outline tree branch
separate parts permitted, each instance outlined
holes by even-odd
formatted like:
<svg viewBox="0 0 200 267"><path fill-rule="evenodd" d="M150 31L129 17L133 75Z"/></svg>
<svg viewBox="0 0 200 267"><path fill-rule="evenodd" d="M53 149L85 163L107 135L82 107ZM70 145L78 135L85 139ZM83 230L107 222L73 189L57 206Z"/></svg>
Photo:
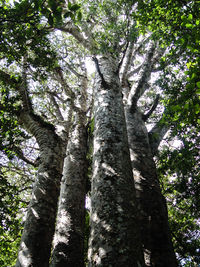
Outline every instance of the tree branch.
<svg viewBox="0 0 200 267"><path fill-rule="evenodd" d="M136 56L138 52L144 45L149 40L150 36L140 42L136 45L134 45L134 42L129 43L129 45L126 49L123 59L124 63L122 74L122 82L125 79L129 79L129 78L140 70L142 66L142 64L138 67L128 73L128 72L133 64L133 61Z"/></svg>
<svg viewBox="0 0 200 267"><path fill-rule="evenodd" d="M91 50L89 51L94 51L96 46L93 39L91 38L88 39L84 38L83 34L82 34L80 29L75 25L71 22L67 22L64 26L57 27L56 29L61 30L59 31L65 32L70 34L85 47L85 48ZM87 35L88 37L88 34Z"/></svg>
<svg viewBox="0 0 200 267"><path fill-rule="evenodd" d="M34 113L27 90L27 86L24 82L23 84L23 80L21 77L18 79L12 77L7 73L1 70L0 71L0 79L7 85L9 85L21 95L23 105L22 108L17 115L20 123L24 124L26 129L34 136L35 136L37 141L38 134L38 130L39 128L46 132L46 130L50 130L55 136L55 127L50 123L45 121L38 115ZM26 74L24 74L25 76L24 77L26 83Z"/></svg>
<svg viewBox="0 0 200 267"><path fill-rule="evenodd" d="M18 158L19 158L28 164L32 165L32 166L36 167L39 165L37 163L32 161L25 157L22 151L19 147L14 146L13 149L13 150L16 154Z"/></svg>
<svg viewBox="0 0 200 267"><path fill-rule="evenodd" d="M73 74L79 78L83 78L84 76L79 73L75 70L74 71L74 67L73 69L68 63L65 63L67 67Z"/></svg>
<svg viewBox="0 0 200 267"><path fill-rule="evenodd" d="M149 136L149 140L152 152L153 155L155 156L158 152L158 148L165 135L170 128L170 125L163 123L162 117L151 130L148 134Z"/></svg>
<svg viewBox="0 0 200 267"><path fill-rule="evenodd" d="M151 108L147 113L142 116L142 119L146 122L155 110L157 108L159 101L160 95L158 94L155 99L153 104Z"/></svg>
<svg viewBox="0 0 200 267"><path fill-rule="evenodd" d="M152 60L154 55L155 49L155 43L152 41L149 49L145 57L143 66L141 70L139 75L140 77L138 82L136 85L132 86L131 91L128 98L128 101L131 106L131 109L136 106L137 102L142 95L144 94L145 90L149 87L148 82L150 78L151 74L151 71L153 67L153 63Z"/></svg>
<svg viewBox="0 0 200 267"><path fill-rule="evenodd" d="M51 92L49 92L51 103L52 101L54 108L55 106L55 112L58 120L59 119L60 121L64 121L64 119L59 107L59 106L54 96Z"/></svg>
<svg viewBox="0 0 200 267"><path fill-rule="evenodd" d="M130 44L128 41L124 50L123 55L119 63L118 68L118 72L119 72L123 64L127 51L128 48Z"/></svg>
<svg viewBox="0 0 200 267"><path fill-rule="evenodd" d="M9 85L15 90L18 92L19 92L22 102L23 109L28 111L32 110L32 105L28 92L26 76L26 72L24 68L23 70L22 77L16 77L18 78L13 77L9 74L2 70L0 70L0 76L1 82L2 80L4 84Z"/></svg>
<svg viewBox="0 0 200 267"><path fill-rule="evenodd" d="M22 99L23 105L23 109L27 111L33 111L32 103L30 98L29 95L28 87L27 74L28 65L27 62L27 58L25 55L23 60L22 75L22 82L20 86L19 87L19 91Z"/></svg>
<svg viewBox="0 0 200 267"><path fill-rule="evenodd" d="M140 65L139 66L128 73L127 76L128 79L134 75L135 74L139 72L142 67L142 64Z"/></svg>
<svg viewBox="0 0 200 267"><path fill-rule="evenodd" d="M104 88L109 88L108 84L107 83L105 80L103 75L100 69L99 63L97 58L95 57L92 58L94 62L98 73L101 79L102 85Z"/></svg>

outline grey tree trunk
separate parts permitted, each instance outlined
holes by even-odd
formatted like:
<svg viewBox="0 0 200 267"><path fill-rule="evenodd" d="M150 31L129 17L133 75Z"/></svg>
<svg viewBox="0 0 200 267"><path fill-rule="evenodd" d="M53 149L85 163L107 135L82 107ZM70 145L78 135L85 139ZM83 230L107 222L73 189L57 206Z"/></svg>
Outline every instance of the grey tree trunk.
<svg viewBox="0 0 200 267"><path fill-rule="evenodd" d="M40 165L39 165L37 178L33 189L32 198L29 205L26 219L23 232L17 260L16 267L45 267L49 266L49 261L52 241L54 232L58 198L59 194L60 182L62 175L62 171L64 155L63 150L63 144L59 137L56 135L52 126L44 122L37 116L25 110L25 111L21 113L20 117L24 124L27 130L35 136L40 148Z"/></svg>
<svg viewBox="0 0 200 267"><path fill-rule="evenodd" d="M138 225L136 219L137 214L134 184L132 177L132 171L128 146L127 134L122 99L122 94L117 71L117 65L115 60L111 57L101 57L96 63L98 73L97 82L95 87L94 106L95 129L94 134L93 171L91 197L91 230L88 255L89 259L89 266L119 266L134 267L143 266L143 258L140 243Z"/></svg>
<svg viewBox="0 0 200 267"><path fill-rule="evenodd" d="M85 124L85 114L76 114L76 118L74 122L74 126L72 127L70 137L67 148L65 161L64 162L64 168L62 180L57 220L56 226L56 230L54 238L54 243L52 255L51 267L79 267L84 266L84 236L85 214L85 204L86 186L87 164L86 154L87 150L87 136Z"/></svg>
<svg viewBox="0 0 200 267"><path fill-rule="evenodd" d="M168 216L166 202L162 195L156 171L156 167L153 159L153 155L149 145L148 134L144 121L142 119L142 115L137 108L132 113L130 108L126 108L126 119L130 151L137 196L139 209L139 224L140 226L146 266L167 267L173 267L177 266L175 255L172 244L168 223Z"/></svg>

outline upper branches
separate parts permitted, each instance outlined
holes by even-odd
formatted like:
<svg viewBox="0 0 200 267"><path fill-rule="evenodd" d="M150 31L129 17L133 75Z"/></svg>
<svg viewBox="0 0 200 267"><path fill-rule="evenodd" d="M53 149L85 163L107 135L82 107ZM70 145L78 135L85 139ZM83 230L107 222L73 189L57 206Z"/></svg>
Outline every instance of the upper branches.
<svg viewBox="0 0 200 267"><path fill-rule="evenodd" d="M25 127L32 135L36 137L36 138L38 142L38 129L49 130L54 134L55 134L55 129L53 125L43 120L41 116L37 115L34 110L31 102L29 93L28 89L28 85L26 73L26 68L23 68L22 74L21 77L14 77L11 75L2 70L0 70L0 75L1 81L6 85L4 86L9 86L18 94L19 94L21 101L21 105L18 109L15 114L20 122L25 125Z"/></svg>
<svg viewBox="0 0 200 267"><path fill-rule="evenodd" d="M72 22L67 22L67 23L61 26L55 28L62 31L63 32L71 34L78 42L82 44L85 48L90 50L91 51L95 51L96 46L94 41L91 37L86 38L81 31L78 26L74 25L74 23ZM87 32L87 36L90 36L89 32L88 34Z"/></svg>
<svg viewBox="0 0 200 267"><path fill-rule="evenodd" d="M151 148L152 154L155 155L158 153L158 148L165 135L168 131L170 129L170 125L166 123L163 122L163 118L161 118L154 126L149 133L149 140Z"/></svg>
<svg viewBox="0 0 200 267"><path fill-rule="evenodd" d="M145 57L143 65L139 74L138 82L132 86L131 90L129 95L128 102L131 106L131 109L135 109L137 102L139 99L143 94L148 87L149 87L148 82L151 76L151 73L153 65L153 61L152 61L156 47L154 42L152 41L150 45L149 49Z"/></svg>
<svg viewBox="0 0 200 267"><path fill-rule="evenodd" d="M146 122L155 110L157 107L159 102L160 96L159 94L158 94L155 99L153 104L150 110L145 114L143 114L142 118L144 119L142 120Z"/></svg>

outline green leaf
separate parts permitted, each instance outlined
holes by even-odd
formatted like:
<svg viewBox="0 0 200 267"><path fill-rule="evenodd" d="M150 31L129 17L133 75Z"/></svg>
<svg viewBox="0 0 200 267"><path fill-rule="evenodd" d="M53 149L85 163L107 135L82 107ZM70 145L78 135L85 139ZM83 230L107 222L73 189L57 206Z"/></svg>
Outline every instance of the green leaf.
<svg viewBox="0 0 200 267"><path fill-rule="evenodd" d="M83 12L79 11L77 17L77 18L80 22L82 18L82 13Z"/></svg>
<svg viewBox="0 0 200 267"><path fill-rule="evenodd" d="M189 103L186 103L184 106L184 107L187 111L189 108Z"/></svg>
<svg viewBox="0 0 200 267"><path fill-rule="evenodd" d="M197 76L197 74L196 73L192 73L191 80L194 80Z"/></svg>
<svg viewBox="0 0 200 267"><path fill-rule="evenodd" d="M184 16L183 14L181 17L181 20L185 20L186 18L185 14Z"/></svg>
<svg viewBox="0 0 200 267"><path fill-rule="evenodd" d="M196 83L197 87L200 88L200 81Z"/></svg>
<svg viewBox="0 0 200 267"><path fill-rule="evenodd" d="M80 9L80 5L76 4L73 5L69 8L70 10L75 12L76 11L79 9Z"/></svg>
<svg viewBox="0 0 200 267"><path fill-rule="evenodd" d="M192 24L188 23L184 26L186 26L186 28L193 28L195 26Z"/></svg>
<svg viewBox="0 0 200 267"><path fill-rule="evenodd" d="M186 65L189 70L190 66L191 68L192 62L189 62L187 63L186 64Z"/></svg>
<svg viewBox="0 0 200 267"><path fill-rule="evenodd" d="M189 20L191 21L193 19L193 15L191 14L189 14L188 19Z"/></svg>
<svg viewBox="0 0 200 267"><path fill-rule="evenodd" d="M199 114L200 112L200 105L198 104L196 104L195 107L195 114Z"/></svg>
<svg viewBox="0 0 200 267"><path fill-rule="evenodd" d="M179 38L179 42L183 45L185 42L186 41L185 38L181 38L180 40Z"/></svg>
<svg viewBox="0 0 200 267"><path fill-rule="evenodd" d="M171 110L174 112L179 111L181 109L179 105L175 105L177 106L171 106Z"/></svg>
<svg viewBox="0 0 200 267"><path fill-rule="evenodd" d="M71 7L72 5L70 1L68 1L68 7L71 11Z"/></svg>

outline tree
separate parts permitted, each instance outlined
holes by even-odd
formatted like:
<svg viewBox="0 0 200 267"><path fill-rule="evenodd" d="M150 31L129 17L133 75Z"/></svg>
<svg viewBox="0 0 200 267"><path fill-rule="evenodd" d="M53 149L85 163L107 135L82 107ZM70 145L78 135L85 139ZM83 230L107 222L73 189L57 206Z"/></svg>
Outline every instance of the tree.
<svg viewBox="0 0 200 267"><path fill-rule="evenodd" d="M82 90L80 99L78 101L78 106L74 113L74 120L71 126L66 152L66 156L64 161L63 174L61 184L60 197L58 207L58 212L56 225L56 229L54 237L54 243L51 262L50 266L84 266L84 239L85 215L85 197L86 193L87 171L88 164L86 156L87 152L87 119L85 115L87 111L87 85L88 83L84 63L82 63L83 75L76 73L81 82L81 88Z"/></svg>
<svg viewBox="0 0 200 267"><path fill-rule="evenodd" d="M164 193L168 199L168 204L170 212L170 221L175 248L180 258L184 258L188 252L189 264L199 264L198 252L198 242L199 230L198 219L199 215L197 202L198 200L198 186L196 186L198 182L199 173L196 165L199 160L199 138L198 134L199 130L199 41L199 1L153 1L141 2L141 7L137 18L141 28L145 29L145 26L154 31L158 40L162 40L162 44L167 44L169 50L168 55L163 58L165 64L172 60L176 75L170 69L165 67L165 77L168 76L168 85L161 76L162 81L161 85L165 90L168 103L168 114L166 118L173 126L170 134L168 137L169 143L176 135L181 142L181 146L177 149L173 149L166 146L160 158L161 162L160 168L161 172L159 176L163 177ZM166 173L173 177L173 182L166 178ZM186 71L180 80L181 70ZM194 254L190 259L190 254ZM174 58L179 57L178 61Z"/></svg>
<svg viewBox="0 0 200 267"><path fill-rule="evenodd" d="M0 73L2 83L20 102L17 110L12 111L23 128L36 138L40 152L38 163L38 173L28 210L23 232L18 259L16 266L48 266L51 257L50 266L84 266L84 204L87 180L87 158L92 156L90 232L88 255L88 266L177 266L169 229L166 202L162 194L153 156L158 156L158 147L169 129L179 129L175 117L187 116L189 110L185 105L182 113L181 103L189 100L183 65L179 77L175 76L174 66L178 63L173 54L168 52L173 43L173 37L166 43L162 45L154 25L142 35L139 26L137 12L143 15L144 11L143 1L102 1L83 1L81 5L54 1L23 1L13 7L3 2L3 11L2 20L4 28L2 57L5 63ZM83 64L87 57L92 57L97 73L90 77ZM190 116L191 120L195 118L198 101L195 95L192 104L194 112ZM161 112L153 117L153 113L160 107ZM191 124L190 120L185 123L185 130ZM185 63L185 58L181 55L178 60ZM176 85L182 82L180 93ZM20 23L27 26L22 32ZM175 42L175 53L180 48ZM88 142L92 135L93 147ZM10 49L13 43L17 53ZM175 87L176 97L171 92ZM15 17L22 13L21 19ZM51 246L55 230L54 242ZM149 129L149 123L154 126ZM26 46L21 45L25 40Z"/></svg>

